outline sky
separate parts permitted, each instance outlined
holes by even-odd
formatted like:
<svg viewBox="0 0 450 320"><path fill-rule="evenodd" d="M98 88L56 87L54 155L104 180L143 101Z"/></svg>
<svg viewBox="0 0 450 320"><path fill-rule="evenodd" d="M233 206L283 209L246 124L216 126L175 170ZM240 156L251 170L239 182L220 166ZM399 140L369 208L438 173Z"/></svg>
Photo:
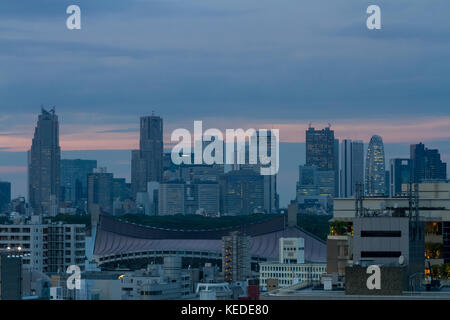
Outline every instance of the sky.
<svg viewBox="0 0 450 320"><path fill-rule="evenodd" d="M13 182L13 195L26 195L26 157L41 104L47 107L55 106L59 117L63 157L97 159L117 175L129 178L130 149L138 147L138 117L154 113L163 117L165 141L169 142L171 132L178 127L193 130L193 120L203 120L203 128L279 128L281 141L279 188L282 205L294 197L298 165L304 163L304 132L309 123L319 129L330 123L337 137L369 141L373 133L383 136L387 157L409 156L409 144L421 141L431 148L439 148L445 161L450 162L450 18L450 4L447 0L345 1L326 0L310 1L286 0L121 0L39 0L1 0L0 5L0 179ZM373 3L381 7L382 30L366 29L366 8ZM68 30L66 8L74 3L81 7L82 30Z"/></svg>

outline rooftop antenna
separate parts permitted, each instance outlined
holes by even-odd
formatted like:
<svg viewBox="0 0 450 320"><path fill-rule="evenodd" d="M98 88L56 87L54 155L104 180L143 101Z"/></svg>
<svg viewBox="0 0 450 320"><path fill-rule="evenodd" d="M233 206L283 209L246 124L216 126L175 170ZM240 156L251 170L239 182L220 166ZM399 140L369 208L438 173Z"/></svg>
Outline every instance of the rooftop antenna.
<svg viewBox="0 0 450 320"><path fill-rule="evenodd" d="M361 217L364 215L363 202L364 193L363 192L363 184L359 183L358 183L356 184L355 185L355 213L356 217Z"/></svg>
<svg viewBox="0 0 450 320"><path fill-rule="evenodd" d="M312 122L309 122L309 126L307 127L311 128L312 126Z"/></svg>

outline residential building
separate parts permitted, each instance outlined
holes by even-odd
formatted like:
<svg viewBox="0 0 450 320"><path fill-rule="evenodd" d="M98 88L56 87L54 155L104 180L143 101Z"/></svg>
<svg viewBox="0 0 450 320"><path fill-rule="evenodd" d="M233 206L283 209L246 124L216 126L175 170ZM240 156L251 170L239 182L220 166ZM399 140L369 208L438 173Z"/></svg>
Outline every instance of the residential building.
<svg viewBox="0 0 450 320"><path fill-rule="evenodd" d="M251 275L251 265L250 246L251 242L250 237L243 234L237 231L233 231L227 236L222 237L222 270L224 278L224 281L229 283L239 281L246 281Z"/></svg>
<svg viewBox="0 0 450 320"><path fill-rule="evenodd" d="M63 272L71 265L78 265L83 270L86 256L85 249L85 225L55 223L55 224L31 223L27 224L0 225L0 250L18 250L23 254L22 262L25 270L36 271L48 273Z"/></svg>

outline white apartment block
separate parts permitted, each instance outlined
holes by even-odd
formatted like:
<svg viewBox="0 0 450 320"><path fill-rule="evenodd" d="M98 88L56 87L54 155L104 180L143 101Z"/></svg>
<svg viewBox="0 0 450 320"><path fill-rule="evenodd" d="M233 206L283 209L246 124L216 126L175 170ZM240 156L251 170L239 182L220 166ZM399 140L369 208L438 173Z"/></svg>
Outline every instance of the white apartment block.
<svg viewBox="0 0 450 320"><path fill-rule="evenodd" d="M260 287L262 291L267 291L267 280L270 279L278 282L278 287L281 288L288 287L303 282L307 282L320 281L321 275L326 274L326 263L305 263L304 256L304 238L279 238L279 262L268 262L260 264Z"/></svg>

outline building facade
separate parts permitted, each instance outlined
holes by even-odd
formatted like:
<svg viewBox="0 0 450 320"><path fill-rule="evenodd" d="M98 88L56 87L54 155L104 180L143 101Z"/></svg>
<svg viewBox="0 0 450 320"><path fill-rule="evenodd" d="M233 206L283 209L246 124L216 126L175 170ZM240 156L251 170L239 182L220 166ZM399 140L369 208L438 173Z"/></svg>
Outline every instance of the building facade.
<svg viewBox="0 0 450 320"><path fill-rule="evenodd" d="M418 144L414 144L410 146L410 158L412 162L414 182L420 183L425 180L447 180L447 164L442 161L438 149L429 149L425 147L423 143Z"/></svg>
<svg viewBox="0 0 450 320"><path fill-rule="evenodd" d="M371 139L368 147L366 160L365 181L365 191L366 195L371 196L381 196L385 195L385 160L384 147L383 142L381 137L377 135L373 135Z"/></svg>
<svg viewBox="0 0 450 320"><path fill-rule="evenodd" d="M220 176L220 193L221 197L220 202L221 214L239 215L244 214L263 213L265 210L265 181L263 176L252 170L235 170Z"/></svg>
<svg viewBox="0 0 450 320"><path fill-rule="evenodd" d="M88 212L92 213L94 211L98 209L105 213L109 214L113 214L113 173L107 173L105 168L100 169L96 169L93 173L88 174Z"/></svg>
<svg viewBox="0 0 450 320"><path fill-rule="evenodd" d="M413 168L411 159L397 158L390 160L390 171L389 169L390 177L390 197L400 196L402 193L402 184L408 184L413 182Z"/></svg>
<svg viewBox="0 0 450 320"><path fill-rule="evenodd" d="M152 115L150 116L141 117L140 122L140 150L132 150L132 168L131 177L133 196L136 197L137 192L146 192L147 183L153 181L158 182L162 182L163 168L163 121L160 117Z"/></svg>
<svg viewBox="0 0 450 320"><path fill-rule="evenodd" d="M362 141L354 141L345 139L347 140L342 140L340 154L341 158L340 163L340 182L339 195L341 198L345 198L352 197L355 192L355 188L356 184L364 184L364 146Z"/></svg>
<svg viewBox="0 0 450 320"><path fill-rule="evenodd" d="M247 281L251 274L251 262L250 249L251 241L250 237L236 231L229 234L230 235L222 237L222 270L225 282Z"/></svg>
<svg viewBox="0 0 450 320"><path fill-rule="evenodd" d="M27 224L5 225L0 225L0 250L19 250L23 256L22 261L24 270L44 272L48 273L65 272L68 266L73 265L77 265L83 270L86 256L85 247L85 225L67 224L38 224Z"/></svg>
<svg viewBox="0 0 450 320"><path fill-rule="evenodd" d="M66 159L61 159L61 190L60 201L69 201L75 204L78 204L87 200L87 178L88 174L93 173L94 169L97 168L97 160Z"/></svg>
<svg viewBox="0 0 450 320"><path fill-rule="evenodd" d="M59 126L58 119L54 109L48 111L42 108L35 130L31 148L28 154L28 192L29 202L34 214L41 215L52 215L56 212L55 207L59 199L60 187L60 154L61 152L59 144Z"/></svg>
<svg viewBox="0 0 450 320"><path fill-rule="evenodd" d="M338 196L339 184L339 141L334 138L334 131L328 127L321 130L317 130L310 126L306 132L306 165L309 166L315 165L319 171L334 171L334 188L332 196Z"/></svg>
<svg viewBox="0 0 450 320"><path fill-rule="evenodd" d="M11 201L11 184L10 182L0 181L0 213L2 210L6 210L9 205Z"/></svg>

